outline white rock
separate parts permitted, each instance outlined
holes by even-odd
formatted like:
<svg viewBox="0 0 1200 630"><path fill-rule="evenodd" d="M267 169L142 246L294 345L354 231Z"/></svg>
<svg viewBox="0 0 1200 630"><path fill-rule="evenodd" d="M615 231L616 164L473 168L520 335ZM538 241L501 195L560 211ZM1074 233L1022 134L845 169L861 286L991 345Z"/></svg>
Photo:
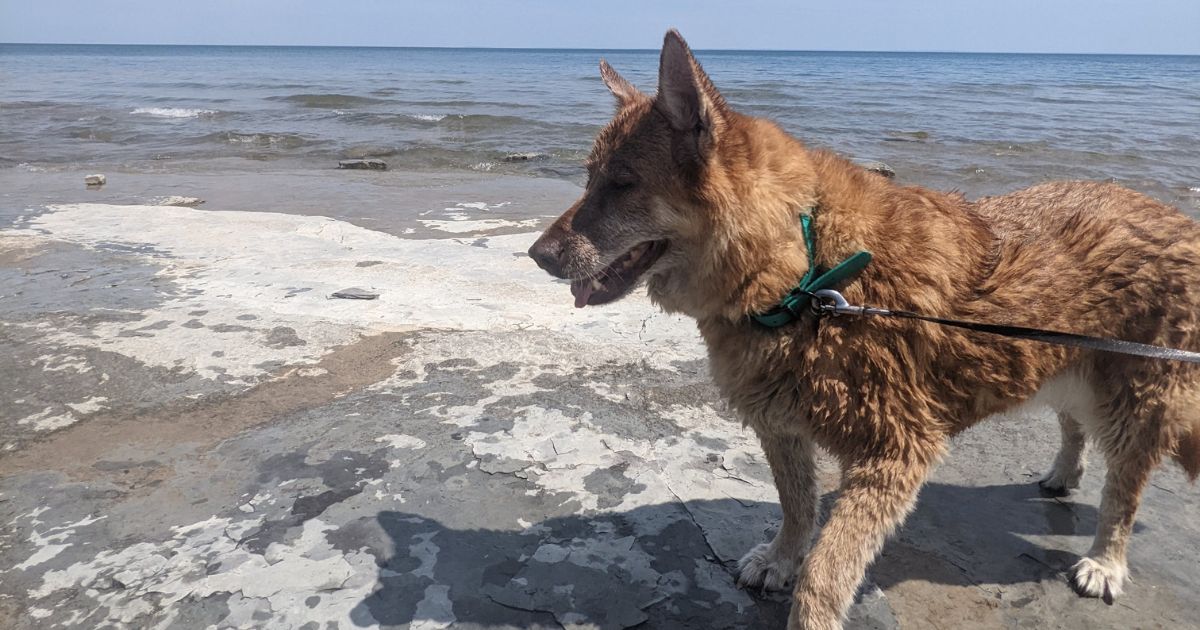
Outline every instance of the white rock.
<svg viewBox="0 0 1200 630"><path fill-rule="evenodd" d="M106 176L102 174L93 174L85 176L85 184L88 186L103 186L106 182Z"/></svg>

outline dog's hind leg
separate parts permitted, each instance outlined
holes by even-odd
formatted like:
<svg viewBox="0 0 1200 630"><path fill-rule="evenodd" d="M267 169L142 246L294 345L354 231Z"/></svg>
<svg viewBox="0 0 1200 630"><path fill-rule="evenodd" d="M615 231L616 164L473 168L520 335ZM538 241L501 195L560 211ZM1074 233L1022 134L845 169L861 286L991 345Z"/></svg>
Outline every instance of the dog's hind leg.
<svg viewBox="0 0 1200 630"><path fill-rule="evenodd" d="M783 525L770 543L758 544L739 561L738 585L744 587L759 587L769 590L780 590L793 577L809 541L816 517L819 500L815 474L814 446L808 440L792 437L763 437L761 442L776 484L783 513Z"/></svg>
<svg viewBox="0 0 1200 630"><path fill-rule="evenodd" d="M1159 458L1155 454L1158 445L1146 445L1150 448L1106 449L1108 469L1102 495L1096 536L1087 555L1072 567L1070 580L1073 588L1081 596L1098 597L1111 604L1114 598L1120 595L1127 575L1126 550L1134 525L1136 512L1145 486Z"/></svg>
<svg viewBox="0 0 1200 630"><path fill-rule="evenodd" d="M1198 471L1195 462L1200 461L1191 433L1200 423L1196 406L1200 399L1200 389L1179 382L1187 371L1173 369L1153 372L1148 375L1130 370L1115 373L1111 382L1142 383L1141 387L1131 390L1129 385L1110 388L1117 393L1110 402L1111 418L1099 427L1096 441L1105 454L1108 469L1102 495L1096 537L1086 556L1071 569L1071 583L1075 591L1082 596L1099 597L1109 603L1120 594L1127 574L1126 554L1141 496L1153 470L1165 456L1174 455L1191 475Z"/></svg>
<svg viewBox="0 0 1200 630"><path fill-rule="evenodd" d="M1051 471L1039 481L1039 485L1044 494L1057 497L1066 496L1073 489L1078 488L1085 469L1085 456L1087 441L1082 427L1078 421L1068 413L1059 411L1058 416L1061 432L1061 445Z"/></svg>
<svg viewBox="0 0 1200 630"><path fill-rule="evenodd" d="M805 559L798 576L792 610L789 619L789 629L830 630L839 628L869 565L881 549L887 536L900 524L915 505L918 490L925 481L936 455L908 453L903 456L857 460L844 466L840 495L817 541Z"/></svg>

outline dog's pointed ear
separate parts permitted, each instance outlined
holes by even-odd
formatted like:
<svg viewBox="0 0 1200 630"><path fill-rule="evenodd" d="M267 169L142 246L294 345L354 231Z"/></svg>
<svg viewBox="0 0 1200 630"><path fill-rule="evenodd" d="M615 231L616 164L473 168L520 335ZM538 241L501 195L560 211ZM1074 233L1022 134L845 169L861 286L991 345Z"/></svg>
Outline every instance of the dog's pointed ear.
<svg viewBox="0 0 1200 630"><path fill-rule="evenodd" d="M680 131L698 131L707 133L711 137L722 122L727 107L724 100L694 57L686 42L676 30L672 29L666 33L660 59L659 90L656 105L669 120L673 128Z"/></svg>
<svg viewBox="0 0 1200 630"><path fill-rule="evenodd" d="M624 106L641 96L641 92L628 81L624 78L605 60L601 58L600 63L600 70L601 76L605 84L618 101L620 106Z"/></svg>

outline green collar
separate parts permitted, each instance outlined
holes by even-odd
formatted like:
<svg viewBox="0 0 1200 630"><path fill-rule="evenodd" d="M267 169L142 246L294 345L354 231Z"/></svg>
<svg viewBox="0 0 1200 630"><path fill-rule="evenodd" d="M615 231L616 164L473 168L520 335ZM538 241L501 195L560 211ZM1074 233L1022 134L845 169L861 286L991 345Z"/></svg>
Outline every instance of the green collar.
<svg viewBox="0 0 1200 630"><path fill-rule="evenodd" d="M813 219L811 210L800 216L809 264L808 270L797 286L781 299L779 303L766 312L755 314L750 317L759 324L769 328L778 328L797 320L806 312L812 293L838 284L860 273L872 260L871 253L864 250L857 252L822 274L818 275L815 260L815 240L812 224Z"/></svg>

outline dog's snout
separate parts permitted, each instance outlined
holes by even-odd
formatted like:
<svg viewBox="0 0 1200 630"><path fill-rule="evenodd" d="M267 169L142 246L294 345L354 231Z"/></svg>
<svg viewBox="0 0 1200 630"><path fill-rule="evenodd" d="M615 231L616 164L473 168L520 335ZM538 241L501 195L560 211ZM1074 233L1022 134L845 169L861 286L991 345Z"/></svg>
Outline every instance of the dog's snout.
<svg viewBox="0 0 1200 630"><path fill-rule="evenodd" d="M539 267L556 277L561 278L565 277L563 269L563 259L565 248L562 240L552 233L543 234L530 248L528 254L536 263Z"/></svg>

